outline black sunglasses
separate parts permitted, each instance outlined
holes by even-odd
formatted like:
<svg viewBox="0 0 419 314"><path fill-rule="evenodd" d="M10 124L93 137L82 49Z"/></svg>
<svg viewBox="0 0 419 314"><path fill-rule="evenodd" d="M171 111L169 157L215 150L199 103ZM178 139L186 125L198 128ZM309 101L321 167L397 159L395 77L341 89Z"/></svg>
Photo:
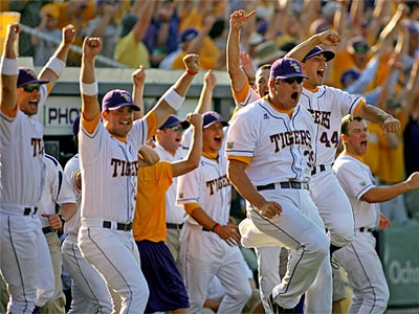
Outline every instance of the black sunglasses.
<svg viewBox="0 0 419 314"><path fill-rule="evenodd" d="M179 126L174 126L169 128L175 132L182 131L183 131L183 128Z"/></svg>
<svg viewBox="0 0 419 314"><path fill-rule="evenodd" d="M300 84L302 83L304 78L302 77L289 77L291 78L282 79L282 81L286 83L291 85L295 82L298 82L296 83Z"/></svg>
<svg viewBox="0 0 419 314"><path fill-rule="evenodd" d="M30 93L34 91L35 90L39 91L41 86L38 84L34 84L30 85L27 85L22 87L25 92Z"/></svg>

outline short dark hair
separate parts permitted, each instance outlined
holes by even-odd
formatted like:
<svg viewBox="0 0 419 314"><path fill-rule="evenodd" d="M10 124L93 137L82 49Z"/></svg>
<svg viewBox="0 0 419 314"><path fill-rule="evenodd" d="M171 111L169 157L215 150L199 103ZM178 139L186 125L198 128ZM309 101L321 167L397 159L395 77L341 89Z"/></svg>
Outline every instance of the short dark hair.
<svg viewBox="0 0 419 314"><path fill-rule="evenodd" d="M353 121L357 121L360 122L364 119L358 116L354 116L349 114L350 115L347 115L342 118L341 129L341 133L347 135L348 135L349 124Z"/></svg>

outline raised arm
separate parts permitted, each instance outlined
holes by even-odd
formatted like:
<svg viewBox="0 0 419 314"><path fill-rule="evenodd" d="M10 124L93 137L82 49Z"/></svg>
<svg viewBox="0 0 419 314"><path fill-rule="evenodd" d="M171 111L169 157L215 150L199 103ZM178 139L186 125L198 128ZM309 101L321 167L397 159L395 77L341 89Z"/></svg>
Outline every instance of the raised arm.
<svg viewBox="0 0 419 314"><path fill-rule="evenodd" d="M21 28L19 24L9 24L7 30L6 38L4 44L3 55L1 61L1 90L0 107L3 112L8 111L15 110L17 106L17 90L18 68L17 57L18 53L15 49L15 47Z"/></svg>
<svg viewBox="0 0 419 314"><path fill-rule="evenodd" d="M81 69L80 83L82 99L82 121L85 120L89 121L95 118L99 114L100 110L100 106L98 100L98 84L96 80L95 73L95 58L100 52L102 48L102 42L100 38L96 38L86 37L83 44L83 49Z"/></svg>
<svg viewBox="0 0 419 314"><path fill-rule="evenodd" d="M193 135L192 144L187 156L184 160L177 161L172 164L173 172L173 176L176 177L187 173L193 170L199 166L201 156L202 148L202 129L203 119L201 114L197 113L187 114L187 120L191 125L193 129Z"/></svg>
<svg viewBox="0 0 419 314"><path fill-rule="evenodd" d="M187 54L183 59L186 70L171 88L160 98L155 106L151 111L156 113L157 119L157 127L159 127L166 121L170 114L173 114L182 104L192 82L195 76L199 71L199 56L195 54Z"/></svg>
<svg viewBox="0 0 419 314"><path fill-rule="evenodd" d="M217 80L215 75L212 70L209 70L205 73L204 78L204 83L201 92L197 107L196 107L194 112L197 113L202 114L210 110L212 101L213 91L215 87Z"/></svg>
<svg viewBox="0 0 419 314"><path fill-rule="evenodd" d="M139 69L135 70L132 75L133 83L133 88L132 92L133 100L135 105L140 108L140 111L135 111L134 114L134 118L135 120L139 119L143 117L145 113L143 95L144 97L144 87L146 76L145 72L145 68L141 65Z"/></svg>
<svg viewBox="0 0 419 314"><path fill-rule="evenodd" d="M65 67L68 53L72 44L73 44L76 37L76 30L73 25L69 24L62 29L62 40L60 44L53 55L41 71L39 77L43 80L49 80L49 92L53 88L61 75Z"/></svg>
<svg viewBox="0 0 419 314"><path fill-rule="evenodd" d="M400 128L400 121L384 111L376 107L366 104L362 106L358 115L364 119L372 122L381 123L384 131L389 133L393 133L397 132Z"/></svg>
<svg viewBox="0 0 419 314"><path fill-rule="evenodd" d="M307 53L316 46L321 44L329 46L337 46L340 42L341 39L339 34L335 31L331 30L328 30L321 33L313 35L308 39L298 45L286 54L285 58L292 58L302 62Z"/></svg>
<svg viewBox="0 0 419 314"><path fill-rule="evenodd" d="M228 35L227 40L227 70L230 78L230 82L232 89L236 92L240 92L246 85L247 81L247 77L240 66L240 37L241 29L245 23L255 15L257 11L253 11L246 15L243 10L239 10L232 13L230 17L230 23Z"/></svg>

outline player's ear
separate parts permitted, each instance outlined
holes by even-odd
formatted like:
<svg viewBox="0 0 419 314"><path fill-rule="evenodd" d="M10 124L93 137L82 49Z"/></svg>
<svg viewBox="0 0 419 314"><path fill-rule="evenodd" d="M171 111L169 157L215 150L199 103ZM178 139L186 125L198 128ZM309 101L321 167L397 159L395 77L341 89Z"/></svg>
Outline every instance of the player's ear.
<svg viewBox="0 0 419 314"><path fill-rule="evenodd" d="M343 143L347 143L348 142L348 138L347 135L343 134L341 134L341 139Z"/></svg>
<svg viewBox="0 0 419 314"><path fill-rule="evenodd" d="M102 114L102 118L105 120L108 120L108 111L104 110L103 112L102 110L101 116Z"/></svg>

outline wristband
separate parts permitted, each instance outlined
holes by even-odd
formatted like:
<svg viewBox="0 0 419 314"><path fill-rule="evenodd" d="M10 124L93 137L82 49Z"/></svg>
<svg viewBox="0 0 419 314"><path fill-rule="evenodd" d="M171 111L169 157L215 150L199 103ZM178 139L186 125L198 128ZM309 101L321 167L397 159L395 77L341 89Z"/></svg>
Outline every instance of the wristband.
<svg viewBox="0 0 419 314"><path fill-rule="evenodd" d="M86 84L80 81L80 90L82 94L90 96L97 95L98 93L98 83L96 79L94 82L90 84Z"/></svg>
<svg viewBox="0 0 419 314"><path fill-rule="evenodd" d="M199 73L199 71L193 72L187 69L186 72L190 75L195 75Z"/></svg>
<svg viewBox="0 0 419 314"><path fill-rule="evenodd" d="M66 65L64 62L56 57L51 57L45 66L46 67L52 70L57 76L61 76L62 72L63 72Z"/></svg>
<svg viewBox="0 0 419 314"><path fill-rule="evenodd" d="M217 233L218 233L218 232L221 227L221 225L217 223L216 223L211 230L212 232Z"/></svg>
<svg viewBox="0 0 419 314"><path fill-rule="evenodd" d="M185 97L180 96L174 89L172 86L171 88L169 88L163 96L163 99L167 102L169 106L176 110L181 106L185 98Z"/></svg>
<svg viewBox="0 0 419 314"><path fill-rule="evenodd" d="M13 59L2 57L1 62L1 74L8 75L17 75L19 74L18 67L18 63L17 59Z"/></svg>

